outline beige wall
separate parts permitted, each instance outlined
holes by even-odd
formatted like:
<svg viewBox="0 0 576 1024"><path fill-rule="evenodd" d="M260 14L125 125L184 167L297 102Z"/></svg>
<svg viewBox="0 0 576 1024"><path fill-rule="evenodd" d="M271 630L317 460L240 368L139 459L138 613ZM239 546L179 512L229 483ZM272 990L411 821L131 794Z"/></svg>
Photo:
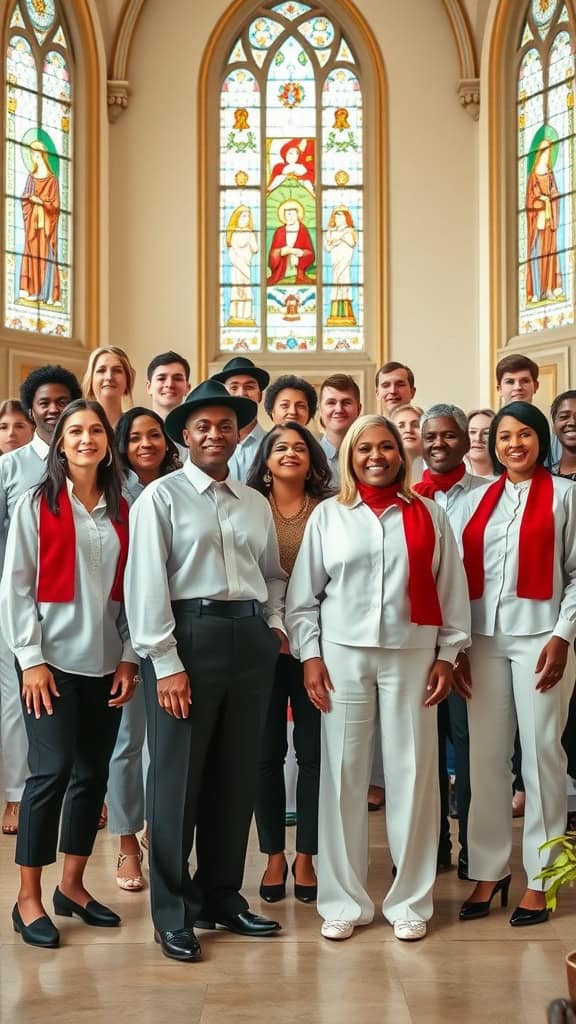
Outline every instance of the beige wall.
<svg viewBox="0 0 576 1024"><path fill-rule="evenodd" d="M441 2L418 0L402 5L386 0L361 0L357 5L372 26L385 62L389 89L390 219L390 356L410 363L417 373L418 396L424 404L440 399L456 400L469 407L477 401L476 176L476 123L462 110L457 97L458 61L450 26ZM170 17L163 3L146 2L137 29L130 61L132 95L129 108L110 129L110 341L128 349L138 368L140 398L145 364L158 350L173 347L195 359L197 264L196 206L197 152L197 75L204 47L226 5L222 0L206 3L170 0Z"/></svg>

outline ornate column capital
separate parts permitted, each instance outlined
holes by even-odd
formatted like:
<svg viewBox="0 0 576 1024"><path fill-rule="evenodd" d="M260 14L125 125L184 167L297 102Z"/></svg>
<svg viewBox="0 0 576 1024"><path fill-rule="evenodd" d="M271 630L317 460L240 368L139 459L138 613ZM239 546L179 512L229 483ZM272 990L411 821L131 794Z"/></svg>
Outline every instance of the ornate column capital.
<svg viewBox="0 0 576 1024"><path fill-rule="evenodd" d="M480 78L467 78L460 80L457 90L458 95L461 105L472 118L473 120L477 121L479 117L480 107Z"/></svg>
<svg viewBox="0 0 576 1024"><path fill-rule="evenodd" d="M121 113L127 108L131 91L128 80L117 80L109 79L107 85L108 118L111 123L115 123L118 119Z"/></svg>

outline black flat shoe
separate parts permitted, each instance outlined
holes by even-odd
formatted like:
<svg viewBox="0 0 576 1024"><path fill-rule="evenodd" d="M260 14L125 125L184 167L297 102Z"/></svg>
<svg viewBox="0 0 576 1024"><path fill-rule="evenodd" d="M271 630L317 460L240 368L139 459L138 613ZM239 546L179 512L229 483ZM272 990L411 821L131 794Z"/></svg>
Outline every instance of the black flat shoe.
<svg viewBox="0 0 576 1024"><path fill-rule="evenodd" d="M200 919L195 922L194 926L201 929L212 930L218 927L225 929L233 933L245 936L266 936L278 933L281 929L281 925L277 922L254 914L247 910L234 916L225 918Z"/></svg>
<svg viewBox="0 0 576 1024"><path fill-rule="evenodd" d="M185 929L161 931L155 930L154 935L155 941L160 944L162 952L167 957L182 962L198 962L202 960L202 950L192 928L183 928Z"/></svg>
<svg viewBox="0 0 576 1024"><path fill-rule="evenodd" d="M485 901L465 901L460 908L459 917L460 920L475 920L489 915L490 911L491 903L495 895L500 892L501 898L501 907L506 907L508 904L508 896L511 879L511 874L496 882L489 900Z"/></svg>
<svg viewBox="0 0 576 1024"><path fill-rule="evenodd" d="M537 910L533 910L520 907L516 907L510 918L510 924L514 927L518 927L536 925L548 921L549 917L549 910L545 908Z"/></svg>
<svg viewBox="0 0 576 1024"><path fill-rule="evenodd" d="M265 884L263 879L260 885L259 892L260 897L266 902L273 903L283 900L286 896L286 881L288 873L288 866L285 862L283 877L283 882L279 884L269 885Z"/></svg>
<svg viewBox="0 0 576 1024"><path fill-rule="evenodd" d="M317 898L317 884L309 885L300 884L296 882L295 873L295 862L294 862L291 869L294 880L294 895L297 900L303 903L308 904L316 902Z"/></svg>
<svg viewBox="0 0 576 1024"><path fill-rule="evenodd" d="M88 925L100 927L117 927L121 922L121 918L114 912L107 907L91 899L84 908L64 895L57 886L54 893L53 900L54 910L56 915L68 917L76 916Z"/></svg>
<svg viewBox="0 0 576 1024"><path fill-rule="evenodd" d="M45 948L57 948L59 945L59 933L55 926L47 915L38 918L29 925L25 925L21 917L19 909L17 904L15 904L12 913L12 919L14 931L21 935L23 941L30 945Z"/></svg>

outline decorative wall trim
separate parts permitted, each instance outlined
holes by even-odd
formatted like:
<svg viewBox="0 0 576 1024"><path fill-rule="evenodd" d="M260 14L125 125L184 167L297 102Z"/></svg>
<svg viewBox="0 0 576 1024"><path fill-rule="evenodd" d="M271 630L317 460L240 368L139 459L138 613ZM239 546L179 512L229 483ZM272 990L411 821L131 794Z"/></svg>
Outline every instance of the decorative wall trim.
<svg viewBox="0 0 576 1024"><path fill-rule="evenodd" d="M128 72L129 59L138 20L146 0L126 0L118 26L109 70L108 91L108 113L110 122L115 123L122 112L127 108L131 92L129 83Z"/></svg>
<svg viewBox="0 0 576 1024"><path fill-rule="evenodd" d="M448 17L456 45L459 62L460 78L457 88L457 92L461 105L474 120L478 120L480 105L480 90L479 69L475 41L468 17L462 0L442 0Z"/></svg>

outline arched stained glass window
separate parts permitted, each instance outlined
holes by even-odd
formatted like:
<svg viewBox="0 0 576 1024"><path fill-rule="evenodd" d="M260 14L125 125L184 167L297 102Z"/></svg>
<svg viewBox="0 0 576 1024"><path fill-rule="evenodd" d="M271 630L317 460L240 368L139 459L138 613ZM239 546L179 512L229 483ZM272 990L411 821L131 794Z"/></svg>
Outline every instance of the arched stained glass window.
<svg viewBox="0 0 576 1024"><path fill-rule="evenodd" d="M11 329L54 335L70 336L72 332L72 189L73 185L72 110L72 54L59 0L17 0L12 9L5 60L6 88L5 190L4 203L5 216L4 293L4 325Z"/></svg>
<svg viewBox="0 0 576 1024"><path fill-rule="evenodd" d="M573 324L575 320L574 295L575 144L574 113L574 89L575 61L571 18L565 0L531 0L522 30L518 60L517 105L518 112L518 334L524 334Z"/></svg>
<svg viewBox="0 0 576 1024"><path fill-rule="evenodd" d="M220 128L220 351L285 353L364 352L363 173L362 84L355 52L335 19L317 6L289 1L263 6L249 21L229 51L221 87Z"/></svg>

